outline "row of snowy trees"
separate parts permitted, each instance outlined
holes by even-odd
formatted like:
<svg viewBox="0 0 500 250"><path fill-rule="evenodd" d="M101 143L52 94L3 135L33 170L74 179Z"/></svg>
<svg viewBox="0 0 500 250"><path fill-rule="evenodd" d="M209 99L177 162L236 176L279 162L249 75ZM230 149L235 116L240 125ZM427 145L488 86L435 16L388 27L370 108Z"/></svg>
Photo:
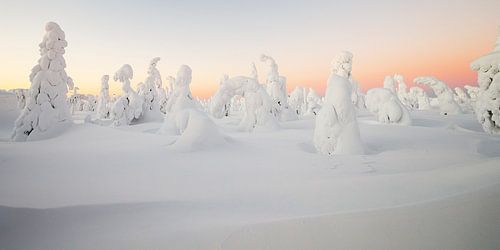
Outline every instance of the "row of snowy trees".
<svg viewBox="0 0 500 250"><path fill-rule="evenodd" d="M297 87L288 95L285 76L280 75L276 61L268 55L262 55L261 59L269 68L264 83L259 82L257 70L254 63L249 76L222 77L218 91L209 100L199 101L192 96L190 88L192 69L186 65L181 66L175 77L168 77L169 87L164 89L161 75L157 67L160 58L152 58L148 68L148 75L144 82L137 85L137 90L132 89L133 68L126 63L114 75L113 79L122 84L122 94L112 100L109 95L109 75L104 75L101 80L101 90L98 97L78 94L76 87L68 101L66 97L69 88L73 88L73 81L65 72L66 63L63 57L67 44L64 33L58 25L51 22L46 25L46 33L40 45L41 57L30 75L31 86L28 92L20 90L16 92L22 112L16 122L12 139L16 141L39 139L49 137L71 124L71 111L80 110L95 112L97 119L111 119L113 126L131 125L134 121L164 121L159 133L178 136L174 145L183 148L224 142L224 137L207 113L218 119L234 113L242 113L240 128L246 131L258 129L272 130L280 128L279 122L297 119L303 116L314 116L316 121L313 141L319 153L328 154L363 153L357 122L357 110L366 109L373 113L380 123L411 125L410 109L426 110L433 106L433 99L419 86L408 88L401 75L386 76L382 88L370 89L365 95L360 90L358 82L352 78L353 55L349 52L342 52L332 61L332 71L327 83L326 95L323 99L312 89ZM478 72L479 87L465 86L465 90L460 88L451 89L447 84L434 77L417 77L413 83L426 86L434 91L436 104L443 115L458 114L474 110L485 131L499 134L499 78L500 46L498 42L493 52L473 62L471 67Z"/></svg>

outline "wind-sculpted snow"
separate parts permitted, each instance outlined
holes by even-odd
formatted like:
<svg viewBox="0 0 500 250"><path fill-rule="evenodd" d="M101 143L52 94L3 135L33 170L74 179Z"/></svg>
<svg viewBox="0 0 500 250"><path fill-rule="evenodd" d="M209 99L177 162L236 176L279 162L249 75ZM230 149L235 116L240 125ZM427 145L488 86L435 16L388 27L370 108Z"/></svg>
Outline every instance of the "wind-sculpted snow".
<svg viewBox="0 0 500 250"><path fill-rule="evenodd" d="M432 89L436 95L439 103L439 107L443 115L455 114L459 114L463 113L462 110L454 98L454 92L448 87L446 83L436 78L431 76L425 77L418 77L413 80L417 84L422 84L426 85Z"/></svg>
<svg viewBox="0 0 500 250"><path fill-rule="evenodd" d="M168 100L166 107L166 115L163 124L159 131L160 134L175 136L179 136L172 146L172 148L182 151L191 151L223 144L225 143L225 139L211 119L201 110L201 106L197 102L192 96L189 85L192 79L192 71L190 67L186 65L182 65L179 70L175 79L175 86L173 91Z"/></svg>
<svg viewBox="0 0 500 250"><path fill-rule="evenodd" d="M131 66L125 63L114 75L114 80L122 83L122 95L114 103L111 112L111 117L113 121L113 125L116 126L130 125L133 120L140 118L143 112L143 100L131 87L130 79L134 78L133 77L133 70Z"/></svg>
<svg viewBox="0 0 500 250"><path fill-rule="evenodd" d="M42 41L39 45L41 58L38 60L38 64L33 67L30 77L31 85L25 107L16 122L12 139L16 141L37 140L52 137L61 133L62 129L71 125L71 117L66 99L68 88L73 88L73 83L67 75L65 71L66 63L63 57L67 43L64 32L59 25L53 22L48 22L45 27L46 34L44 36Z"/></svg>
<svg viewBox="0 0 500 250"><path fill-rule="evenodd" d="M405 106L400 102L398 98L391 90L384 88L375 88L368 90L366 98L366 105L368 110L376 115L378 121L382 123L392 124L409 125L411 124L411 118L409 113Z"/></svg>
<svg viewBox="0 0 500 250"><path fill-rule="evenodd" d="M314 144L319 153L331 155L334 154L360 154L364 152L363 146L360 137L355 108L352 102L351 95L352 91L349 79L351 74L353 55L349 52L341 52L334 60L332 64L332 72L328 80L326 93L324 103L316 118L314 134Z"/></svg>

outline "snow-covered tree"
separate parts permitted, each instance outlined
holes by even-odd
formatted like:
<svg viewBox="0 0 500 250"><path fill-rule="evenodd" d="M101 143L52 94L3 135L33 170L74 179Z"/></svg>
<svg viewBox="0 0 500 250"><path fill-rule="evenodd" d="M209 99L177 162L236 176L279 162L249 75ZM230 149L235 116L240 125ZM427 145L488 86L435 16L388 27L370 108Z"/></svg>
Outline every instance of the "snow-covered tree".
<svg viewBox="0 0 500 250"><path fill-rule="evenodd" d="M297 115L301 116L305 114L307 110L306 91L307 90L303 87L297 86L291 93L289 97L289 104L291 108L295 111Z"/></svg>
<svg viewBox="0 0 500 250"><path fill-rule="evenodd" d="M316 118L314 134L314 144L319 153L326 154L360 154L364 152L356 117L356 112L351 98L352 88L350 80L353 55L349 52L343 52L334 58L332 65L332 72L328 80L326 93L324 103Z"/></svg>
<svg viewBox="0 0 500 250"><path fill-rule="evenodd" d="M252 77L238 76L233 78L225 77L221 83L219 88L212 98L210 113L217 118L221 118L224 114L226 112L224 107L236 96L242 96L244 99L244 105L245 113L243 118L239 125L242 130L247 131L251 131L257 128L271 130L277 129L279 126L275 118L272 114L273 106L273 102L263 87Z"/></svg>
<svg viewBox="0 0 500 250"><path fill-rule="evenodd" d="M384 88L388 89L394 93L396 94L397 93L396 82L393 76L386 76L383 83L384 87Z"/></svg>
<svg viewBox="0 0 500 250"><path fill-rule="evenodd" d="M473 109L470 98L464 90L464 89L459 87L455 87L455 97L454 95L455 100L459 105L461 107L462 111L470 113L472 110Z"/></svg>
<svg viewBox="0 0 500 250"><path fill-rule="evenodd" d="M138 95L144 99L143 108L143 115L142 119L149 121L158 121L162 120L163 116L160 110L161 104L165 102L166 97L164 89L162 87L162 81L160 73L156 67L158 62L161 58L157 57L152 59L149 65L148 71L148 75L144 83L138 84Z"/></svg>
<svg viewBox="0 0 500 250"><path fill-rule="evenodd" d="M67 43L64 32L59 25L53 22L48 22L45 27L46 32L41 43L39 44L41 57L38 61L37 65L33 67L30 77L31 85L26 105L16 122L12 138L15 141L21 141L42 139L54 136L62 131L60 130L71 125L72 121L66 97L69 88L73 88L73 82L67 75L65 71L66 63L63 57Z"/></svg>
<svg viewBox="0 0 500 250"><path fill-rule="evenodd" d="M134 119L139 119L143 112L143 99L132 89L130 81L133 77L133 70L131 66L125 63L114 75L114 80L122 83L122 94L114 103L111 110L111 117L113 121L114 126L130 125Z"/></svg>
<svg viewBox="0 0 500 250"><path fill-rule="evenodd" d="M432 89L436 95L439 103L439 107L442 115L446 115L455 114L461 114L462 110L454 98L454 92L449 88L447 84L440 80L434 77L429 76L427 77L418 77L414 79L414 82L418 84L422 84L426 85Z"/></svg>
<svg viewBox="0 0 500 250"><path fill-rule="evenodd" d="M261 61L267 63L270 68L267 76L265 85L268 93L271 97L274 103L274 115L282 121L293 120L297 119L297 115L290 108L288 104L287 96L286 77L280 76L278 70L278 66L273 58L269 56L265 55L261 55ZM252 74L252 77L256 77L256 74Z"/></svg>
<svg viewBox="0 0 500 250"><path fill-rule="evenodd" d="M102 119L108 119L110 116L110 106L109 85L109 75L103 75L101 79L101 86L100 93L97 100L97 109L96 107L97 114L97 118Z"/></svg>
<svg viewBox="0 0 500 250"><path fill-rule="evenodd" d="M500 25L498 31L498 36L494 50L488 54L481 57L471 63L471 67L473 70L478 72L478 81L479 89L474 108L476 116L485 131L491 134L500 134Z"/></svg>
<svg viewBox="0 0 500 250"><path fill-rule="evenodd" d="M430 101L428 96L425 91L421 88L417 86L415 86L410 88L409 95L410 104L412 108L420 110L429 110L431 106L430 105Z"/></svg>
<svg viewBox="0 0 500 250"><path fill-rule="evenodd" d="M350 79L352 87L352 92L351 97L352 101L356 108L360 109L364 109L365 107L365 96L361 91L360 87L359 86L359 82L355 81L357 80Z"/></svg>
<svg viewBox="0 0 500 250"><path fill-rule="evenodd" d="M366 105L368 110L376 115L379 122L384 123L390 124L411 125L411 118L409 113L406 107L402 104L398 98L390 89L384 88L375 88L368 90L366 98Z"/></svg>
<svg viewBox="0 0 500 250"><path fill-rule="evenodd" d="M81 97L80 96L78 93L79 88L75 86L73 89L73 94L70 96L69 101L69 102L71 106L71 113L72 115L76 112L74 111L82 111L82 104L80 100Z"/></svg>
<svg viewBox="0 0 500 250"><path fill-rule="evenodd" d="M17 101L17 105L20 110L22 110L25 108L27 100L29 97L29 90L27 89L14 89L13 92L15 93Z"/></svg>
<svg viewBox="0 0 500 250"><path fill-rule="evenodd" d="M410 98L408 93L408 89L406 83L404 82L404 78L402 75L396 74L395 74L393 78L396 82L398 84L397 95L401 103L407 107L411 107L410 102Z"/></svg>
<svg viewBox="0 0 500 250"><path fill-rule="evenodd" d="M307 104L307 108L306 115L317 115L322 105L322 100L321 98L314 89L311 88L310 87L306 97Z"/></svg>
<svg viewBox="0 0 500 250"><path fill-rule="evenodd" d="M477 98L479 94L479 88L480 87L476 86L465 85L464 87L466 90L467 94L470 98L471 102L471 105L474 107L477 100Z"/></svg>
<svg viewBox="0 0 500 250"><path fill-rule="evenodd" d="M192 150L224 143L225 141L223 136L219 131L217 127L209 117L201 110L201 106L197 102L192 96L189 85L192 79L192 71L190 67L186 65L182 65L179 70L175 79L175 86L166 106L166 115L162 126L159 131L160 134L171 135L180 135L173 145L174 148L182 150Z"/></svg>

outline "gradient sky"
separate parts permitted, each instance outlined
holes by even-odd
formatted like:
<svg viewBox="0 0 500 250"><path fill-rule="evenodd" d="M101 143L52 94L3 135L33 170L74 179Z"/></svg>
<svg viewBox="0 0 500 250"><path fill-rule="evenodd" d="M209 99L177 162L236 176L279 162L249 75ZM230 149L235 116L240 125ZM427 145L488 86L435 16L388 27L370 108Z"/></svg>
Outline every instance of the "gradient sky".
<svg viewBox="0 0 500 250"><path fill-rule="evenodd" d="M348 50L354 53L353 74L364 90L381 85L385 75L397 73L404 75L408 85L416 75L434 75L455 86L476 82L476 74L469 69L469 62L493 49L500 23L500 0L454 1L433 0L407 1L281 1L263 0L243 1L125 1L10 1L0 0L0 89L29 88L29 72L39 58L38 45L44 33L44 24L49 21L57 21L65 32L69 44L66 51L67 71L83 93L97 93L100 86L100 79L103 74L112 75L123 63L131 64L134 70L133 85L144 80L150 59L157 56L162 58L158 67L164 79L169 75L174 75L181 64L190 65L193 70L192 90L195 96L206 97L213 94L222 75L249 75L251 62L256 62L262 81L268 69L259 60L260 54L265 53L276 58L281 75L288 77L288 91L299 85L312 87L323 93L331 60L340 50ZM112 93L120 93L120 84L110 81Z"/></svg>

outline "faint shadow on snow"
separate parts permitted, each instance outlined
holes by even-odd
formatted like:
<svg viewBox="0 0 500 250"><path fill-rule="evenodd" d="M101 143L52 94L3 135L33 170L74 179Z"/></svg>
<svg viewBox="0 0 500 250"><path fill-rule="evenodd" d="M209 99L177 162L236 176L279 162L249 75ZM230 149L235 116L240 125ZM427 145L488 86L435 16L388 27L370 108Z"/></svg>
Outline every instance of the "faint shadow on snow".
<svg viewBox="0 0 500 250"><path fill-rule="evenodd" d="M500 157L500 141L484 140L482 140L477 143L476 147L477 149L477 153L487 157Z"/></svg>

